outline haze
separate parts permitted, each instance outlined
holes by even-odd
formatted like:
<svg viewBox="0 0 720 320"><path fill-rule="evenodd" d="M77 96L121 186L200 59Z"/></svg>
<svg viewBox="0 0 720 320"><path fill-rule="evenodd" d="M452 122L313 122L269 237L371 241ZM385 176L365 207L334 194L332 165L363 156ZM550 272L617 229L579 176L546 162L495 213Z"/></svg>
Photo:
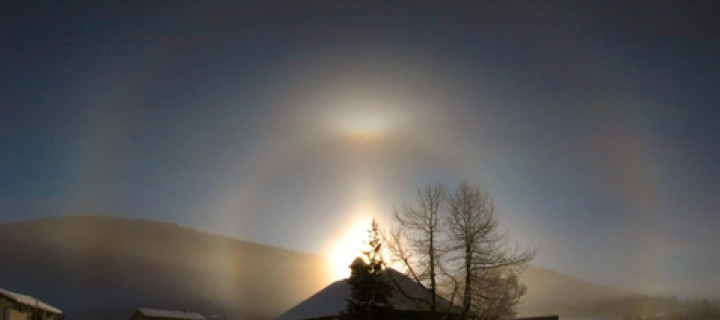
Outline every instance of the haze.
<svg viewBox="0 0 720 320"><path fill-rule="evenodd" d="M388 228L393 207L413 198L416 189L432 182L453 187L462 181L483 186L494 197L503 229L522 246L539 248L535 264L603 284L644 293L720 297L719 252L720 124L720 39L717 10L694 3L640 3L621 6L591 2L531 2L466 5L444 3L344 4L316 2L238 3L174 2L132 3L9 3L0 10L0 213L0 222L79 214L104 214L168 221L260 243L334 257L362 223L375 216Z"/></svg>

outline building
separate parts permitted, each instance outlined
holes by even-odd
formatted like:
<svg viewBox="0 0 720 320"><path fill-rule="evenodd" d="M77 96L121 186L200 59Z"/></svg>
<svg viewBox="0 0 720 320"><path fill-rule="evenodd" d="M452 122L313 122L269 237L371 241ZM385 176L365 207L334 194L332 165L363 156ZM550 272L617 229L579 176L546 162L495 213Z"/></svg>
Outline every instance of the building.
<svg viewBox="0 0 720 320"><path fill-rule="evenodd" d="M165 310L146 308L139 308L132 314L131 320L207 320L204 316L197 312L190 312L183 310L178 311L174 310Z"/></svg>
<svg viewBox="0 0 720 320"><path fill-rule="evenodd" d="M17 293L4 289L0 288L0 310L2 310L1 320L60 320L64 319L64 313L60 310L52 306L33 297Z"/></svg>
<svg viewBox="0 0 720 320"><path fill-rule="evenodd" d="M350 287L346 280L340 280L331 284L278 317L276 320L328 320L338 318L341 312L346 308L347 300L350 296ZM397 288L399 287L410 296L427 299L430 295L425 288L396 270L388 268L383 276L390 282L395 284L395 292L390 300L397 316L395 318L399 320L409 319L418 320L429 318L429 306L421 301L411 299L399 293ZM452 306L450 302L441 297L437 297L438 301L439 311L447 310L458 311L457 307ZM448 319L452 319L451 315Z"/></svg>

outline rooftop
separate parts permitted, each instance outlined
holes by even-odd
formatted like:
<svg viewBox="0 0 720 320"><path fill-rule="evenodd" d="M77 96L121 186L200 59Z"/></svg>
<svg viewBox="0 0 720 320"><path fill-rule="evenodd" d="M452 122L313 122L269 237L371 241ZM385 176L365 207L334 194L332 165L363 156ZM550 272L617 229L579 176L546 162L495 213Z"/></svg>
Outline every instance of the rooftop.
<svg viewBox="0 0 720 320"><path fill-rule="evenodd" d="M60 310L33 297L17 293L4 289L0 288L0 296L3 296L17 303L44 310L51 313L60 314L64 313Z"/></svg>

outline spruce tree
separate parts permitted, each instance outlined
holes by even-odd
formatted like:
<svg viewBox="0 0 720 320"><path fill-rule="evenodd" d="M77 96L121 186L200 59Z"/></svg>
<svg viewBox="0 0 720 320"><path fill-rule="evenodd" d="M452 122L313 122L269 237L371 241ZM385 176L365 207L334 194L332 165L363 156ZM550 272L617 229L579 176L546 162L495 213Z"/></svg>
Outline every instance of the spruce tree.
<svg viewBox="0 0 720 320"><path fill-rule="evenodd" d="M390 300L393 290L392 286L382 276L384 265L381 253L382 245L378 223L373 219L369 232L368 250L363 251L363 257L357 257L350 266L351 270L351 275L347 280L351 289L351 294L349 299L347 299L347 307L341 314L342 320L368 320L391 319L393 310Z"/></svg>

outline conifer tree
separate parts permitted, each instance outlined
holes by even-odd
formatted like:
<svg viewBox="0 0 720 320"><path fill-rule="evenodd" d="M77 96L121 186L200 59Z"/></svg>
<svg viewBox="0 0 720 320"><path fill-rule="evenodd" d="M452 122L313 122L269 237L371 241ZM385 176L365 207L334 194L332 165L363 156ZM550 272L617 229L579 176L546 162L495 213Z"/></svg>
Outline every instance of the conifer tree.
<svg viewBox="0 0 720 320"><path fill-rule="evenodd" d="M393 292L393 287L382 276L384 265L381 253L382 247L382 243L378 223L373 219L369 233L368 249L363 252L363 257L357 257L350 266L351 270L351 275L347 280L351 289L351 294L349 299L347 299L347 307L341 314L342 320L368 320L391 319L393 309L390 302L390 298Z"/></svg>

